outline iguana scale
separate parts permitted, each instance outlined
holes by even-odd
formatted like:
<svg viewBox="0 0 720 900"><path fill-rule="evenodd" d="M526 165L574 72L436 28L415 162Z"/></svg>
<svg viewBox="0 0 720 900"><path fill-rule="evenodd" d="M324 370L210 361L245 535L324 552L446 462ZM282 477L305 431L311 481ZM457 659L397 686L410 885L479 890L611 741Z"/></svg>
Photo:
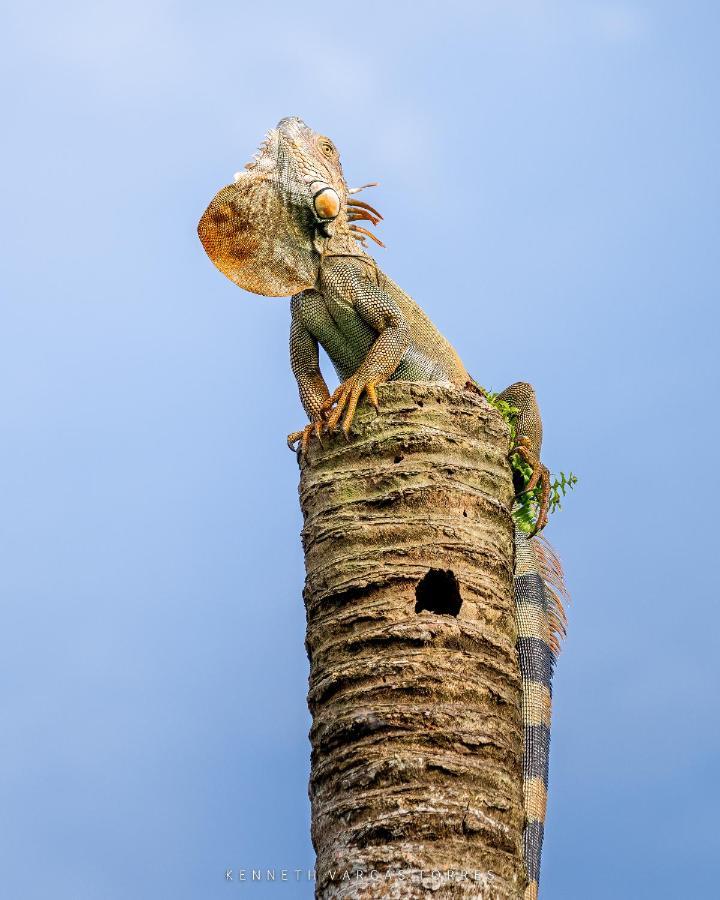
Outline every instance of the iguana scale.
<svg viewBox="0 0 720 900"><path fill-rule="evenodd" d="M198 231L205 250L220 271L244 289L267 296L291 296L290 360L309 425L287 437L303 453L312 437L341 428L348 435L358 402L364 394L377 409L377 384L389 380L449 382L460 389L482 390L471 378L456 351L415 302L388 277L366 251L367 239L379 240L357 222L377 224L382 217L371 205L357 200L345 182L337 150L327 137L316 133L297 117L283 118L267 136L252 162L215 196L200 221ZM516 409L514 445L509 449L533 469L526 492L540 486L537 520L532 536L515 528L515 592L524 735L523 784L525 815L524 852L528 878L525 900L537 897L547 791L552 673L564 625L561 599L564 589L561 566L549 546L535 536L546 524L550 485L548 471L540 461L542 422L532 386L519 381L498 395ZM319 367L319 345L325 349L342 383L331 395Z"/></svg>

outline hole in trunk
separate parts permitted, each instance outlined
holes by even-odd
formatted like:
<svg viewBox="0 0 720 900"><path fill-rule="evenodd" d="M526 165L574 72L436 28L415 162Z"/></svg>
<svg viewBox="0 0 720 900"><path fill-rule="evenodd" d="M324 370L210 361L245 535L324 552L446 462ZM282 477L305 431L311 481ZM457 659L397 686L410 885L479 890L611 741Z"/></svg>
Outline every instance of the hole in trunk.
<svg viewBox="0 0 720 900"><path fill-rule="evenodd" d="M416 586L416 599L415 612L419 613L425 610L438 614L457 616L462 606L462 600L457 579L452 570L430 569Z"/></svg>

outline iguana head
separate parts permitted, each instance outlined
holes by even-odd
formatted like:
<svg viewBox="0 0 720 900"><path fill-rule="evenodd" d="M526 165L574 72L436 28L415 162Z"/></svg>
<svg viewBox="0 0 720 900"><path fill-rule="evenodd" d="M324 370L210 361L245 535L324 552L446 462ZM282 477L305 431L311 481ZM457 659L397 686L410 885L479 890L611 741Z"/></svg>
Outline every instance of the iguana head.
<svg viewBox="0 0 720 900"><path fill-rule="evenodd" d="M198 224L199 237L208 255L221 272L244 289L267 296L287 296L314 286L318 279L320 260L330 241L341 244L347 239L353 247L369 233L350 222L365 218L376 224L380 217L370 206L353 200L344 178L338 152L330 139L315 132L296 116L282 119L267 135L255 156L235 178L234 182L217 192Z"/></svg>

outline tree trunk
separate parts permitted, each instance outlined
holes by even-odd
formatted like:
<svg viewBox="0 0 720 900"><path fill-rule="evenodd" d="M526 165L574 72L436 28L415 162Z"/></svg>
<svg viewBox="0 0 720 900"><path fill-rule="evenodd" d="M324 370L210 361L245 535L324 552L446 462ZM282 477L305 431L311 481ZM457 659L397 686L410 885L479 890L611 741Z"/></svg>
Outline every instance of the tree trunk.
<svg viewBox="0 0 720 900"><path fill-rule="evenodd" d="M309 706L313 718L310 791L318 898L434 897L519 898L523 893L520 685L512 587L513 540L511 471L507 462L508 430L501 416L477 395L434 384L392 382L380 387L380 414L364 403L358 411L350 442L334 435L323 450L314 439L301 467L300 496L304 519L303 540L306 562L307 649L310 661Z"/></svg>

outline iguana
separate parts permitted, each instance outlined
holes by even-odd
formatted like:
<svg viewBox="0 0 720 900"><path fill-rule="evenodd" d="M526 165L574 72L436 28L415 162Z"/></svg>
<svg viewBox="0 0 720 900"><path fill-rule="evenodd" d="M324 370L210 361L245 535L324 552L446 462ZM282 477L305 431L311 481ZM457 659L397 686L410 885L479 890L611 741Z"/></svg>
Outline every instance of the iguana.
<svg viewBox="0 0 720 900"><path fill-rule="evenodd" d="M239 286L264 296L291 296L290 361L310 424L288 436L289 445L305 453L310 440L341 427L347 438L361 396L378 408L377 385L386 380L450 382L458 388L483 392L470 376L456 351L413 300L382 272L366 250L368 239L381 243L360 221L377 225L382 217L371 205L354 198L360 189L347 188L337 149L330 139L315 132L298 117L283 118L268 134L251 163L212 199L198 226L201 242L216 267ZM537 897L547 786L552 670L564 630L562 569L550 548L535 536L547 523L550 474L541 462L542 422L532 386L520 381L497 396L514 410L514 442L509 451L533 470L523 490L537 492L537 518L532 535L515 528L515 592L524 735L523 782L525 814L524 852L528 878L525 900ZM325 349L342 383L331 395L319 368L319 345Z"/></svg>

